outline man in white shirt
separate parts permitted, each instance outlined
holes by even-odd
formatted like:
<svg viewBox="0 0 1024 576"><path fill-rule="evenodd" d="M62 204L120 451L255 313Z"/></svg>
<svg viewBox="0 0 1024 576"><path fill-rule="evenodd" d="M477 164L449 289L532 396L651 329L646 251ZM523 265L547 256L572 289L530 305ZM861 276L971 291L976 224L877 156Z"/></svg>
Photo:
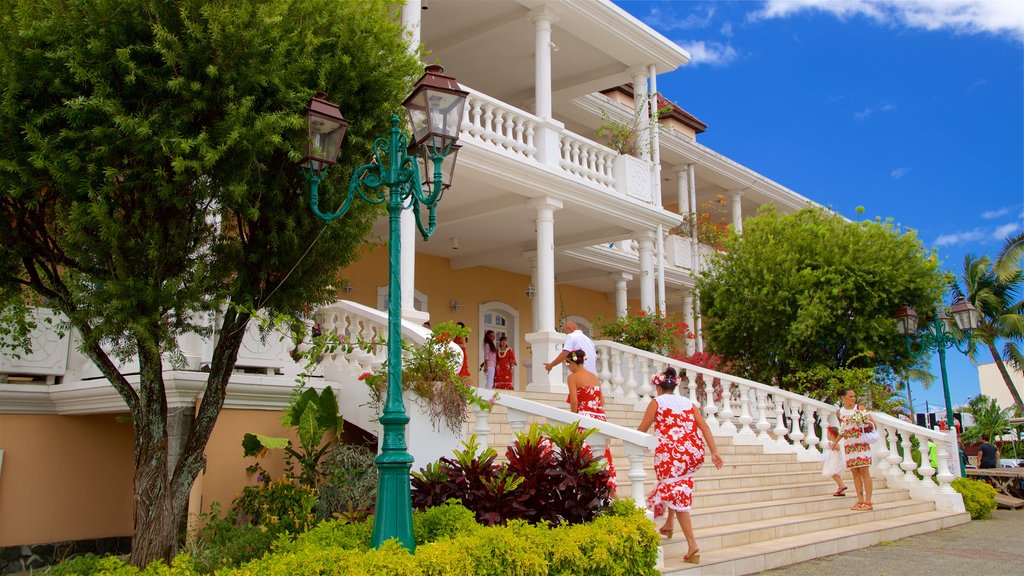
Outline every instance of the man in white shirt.
<svg viewBox="0 0 1024 576"><path fill-rule="evenodd" d="M585 354L583 366L589 371L596 374L596 350L593 341L579 329L577 324L571 320L567 320L563 327L563 331L566 335L563 345L563 349L556 358L545 364L545 369L549 372L556 366L564 362L570 352L577 350L582 350Z"/></svg>

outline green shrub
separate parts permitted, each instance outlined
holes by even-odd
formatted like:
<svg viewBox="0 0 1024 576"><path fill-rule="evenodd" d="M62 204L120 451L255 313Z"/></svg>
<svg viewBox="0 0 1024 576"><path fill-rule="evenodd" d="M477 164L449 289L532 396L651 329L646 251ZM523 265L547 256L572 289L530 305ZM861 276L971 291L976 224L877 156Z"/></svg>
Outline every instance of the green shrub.
<svg viewBox="0 0 1024 576"><path fill-rule="evenodd" d="M317 520L314 510L316 505L316 494L314 489L285 479L270 483L246 486L239 497L234 503L234 507L242 519L252 525L264 527L275 534L285 531L296 533L304 532L316 524Z"/></svg>
<svg viewBox="0 0 1024 576"><path fill-rule="evenodd" d="M219 507L215 502L211 507L211 512L200 517L206 523L185 545L193 560L193 566L198 573L211 573L220 568L236 566L260 557L269 551L278 532L269 530L264 526L256 526L244 523L238 523L236 514L232 512L225 518L219 518Z"/></svg>
<svg viewBox="0 0 1024 576"><path fill-rule="evenodd" d="M965 478L956 478L951 484L954 490L962 495L966 509L970 514L972 519L986 519L996 507L996 491L993 487L982 481Z"/></svg>
<svg viewBox="0 0 1024 576"><path fill-rule="evenodd" d="M323 466L326 472L317 494L317 514L320 519L342 518L352 521L360 521L373 512L376 497L377 471L374 463L376 452L364 446L340 443L335 445L329 453Z"/></svg>

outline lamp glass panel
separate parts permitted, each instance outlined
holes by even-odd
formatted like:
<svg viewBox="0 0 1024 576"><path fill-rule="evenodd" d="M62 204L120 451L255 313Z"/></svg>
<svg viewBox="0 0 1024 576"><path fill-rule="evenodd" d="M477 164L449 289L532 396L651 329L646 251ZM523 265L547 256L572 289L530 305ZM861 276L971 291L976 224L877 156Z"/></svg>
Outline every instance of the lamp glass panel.
<svg viewBox="0 0 1024 576"><path fill-rule="evenodd" d="M347 122L325 117L311 112L308 116L308 159L312 162L330 165L336 162L347 126Z"/></svg>

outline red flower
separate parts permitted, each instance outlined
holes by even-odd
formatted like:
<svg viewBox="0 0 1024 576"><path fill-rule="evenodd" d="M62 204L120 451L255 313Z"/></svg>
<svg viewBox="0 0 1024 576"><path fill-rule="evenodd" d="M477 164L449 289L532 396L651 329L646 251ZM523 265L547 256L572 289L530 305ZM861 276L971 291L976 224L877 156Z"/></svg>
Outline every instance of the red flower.
<svg viewBox="0 0 1024 576"><path fill-rule="evenodd" d="M370 372L363 372L358 378L359 381L363 381L365 380L372 375Z"/></svg>

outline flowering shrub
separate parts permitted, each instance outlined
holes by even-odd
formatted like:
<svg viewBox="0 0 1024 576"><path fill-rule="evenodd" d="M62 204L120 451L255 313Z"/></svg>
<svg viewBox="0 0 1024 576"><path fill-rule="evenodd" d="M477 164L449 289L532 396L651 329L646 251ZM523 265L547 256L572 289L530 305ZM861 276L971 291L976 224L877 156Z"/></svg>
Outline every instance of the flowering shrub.
<svg viewBox="0 0 1024 576"><path fill-rule="evenodd" d="M728 223L721 220L728 215L725 206L726 200L724 196L720 194L714 198L699 205L702 210L685 215L683 223L672 232L689 239L695 232L698 242L714 248L719 251L724 250L725 240L733 234Z"/></svg>
<svg viewBox="0 0 1024 576"><path fill-rule="evenodd" d="M693 336L685 322L672 320L659 311L651 312L637 309L637 311L598 326L603 337L632 347L651 352L672 353L676 348L678 339L688 338L692 340Z"/></svg>
<svg viewBox="0 0 1024 576"><path fill-rule="evenodd" d="M461 363L461 355L451 344L456 337L468 338L469 330L452 322L445 322L436 327L422 346L412 346L403 341L403 348L407 353L401 367L403 390L412 392L418 396L420 404L436 428L442 421L455 433L460 432L468 417L467 405L472 404L488 412L493 405L494 399L486 401L479 397L474 390L464 384L458 374ZM383 405L387 392L388 366L386 362L377 371L364 373L359 377L371 388L372 406L379 410ZM367 343L359 343L364 348L384 345L384 342Z"/></svg>
<svg viewBox="0 0 1024 576"><path fill-rule="evenodd" d="M731 373L733 367L719 355L703 352L696 352L688 356L684 354L675 355L671 356L677 360L712 370L725 373ZM706 394L703 375L698 374L696 379L697 389L697 400L702 404L706 403ZM721 381L717 378L712 381L714 402L719 406L722 402L722 388ZM684 386L689 384L687 377L683 375ZM738 394L734 389L732 396Z"/></svg>

